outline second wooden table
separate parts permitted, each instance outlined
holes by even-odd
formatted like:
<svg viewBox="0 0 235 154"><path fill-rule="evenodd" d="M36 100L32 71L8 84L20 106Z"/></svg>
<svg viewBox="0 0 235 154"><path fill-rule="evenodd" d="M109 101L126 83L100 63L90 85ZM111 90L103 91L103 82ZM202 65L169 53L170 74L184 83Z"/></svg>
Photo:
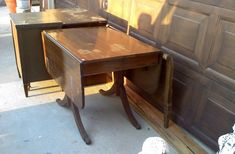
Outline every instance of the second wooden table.
<svg viewBox="0 0 235 154"><path fill-rule="evenodd" d="M11 26L13 35L13 40L14 44L16 61L17 67L19 74L22 78L26 97L28 96L28 92L31 82L41 81L51 79L47 72L45 67L44 60L43 50L41 38L41 30L53 29L70 28L92 26L105 26L107 20L95 14L84 9L77 8L71 9L54 9L43 12L25 13L10 14L11 20Z"/></svg>

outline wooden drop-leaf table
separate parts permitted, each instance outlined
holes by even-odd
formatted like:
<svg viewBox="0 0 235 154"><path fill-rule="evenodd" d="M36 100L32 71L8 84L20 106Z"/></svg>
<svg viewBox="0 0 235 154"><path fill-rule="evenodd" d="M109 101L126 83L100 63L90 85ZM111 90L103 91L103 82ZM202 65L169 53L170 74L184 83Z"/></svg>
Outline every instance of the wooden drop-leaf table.
<svg viewBox="0 0 235 154"><path fill-rule="evenodd" d="M43 31L44 51L46 67L50 75L55 79L65 92L65 99L56 101L63 106L71 106L75 119L77 125L84 142L90 145L91 141L84 128L80 117L79 110L84 108L84 78L87 76L104 73L114 72L114 84L108 91L100 90L101 95L110 95L116 93L117 96L120 96L124 109L130 121L135 128L140 129L140 126L133 115L128 102L124 84L124 79L125 71L131 69L149 66L157 64L160 55L159 49L155 48L121 32L112 29L107 27L92 27L88 28L67 29Z"/></svg>

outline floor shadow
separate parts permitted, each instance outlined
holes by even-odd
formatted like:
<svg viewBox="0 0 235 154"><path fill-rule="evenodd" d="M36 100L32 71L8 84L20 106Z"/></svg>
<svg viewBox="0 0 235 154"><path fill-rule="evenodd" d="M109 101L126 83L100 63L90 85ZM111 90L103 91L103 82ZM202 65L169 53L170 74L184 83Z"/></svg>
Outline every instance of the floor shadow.
<svg viewBox="0 0 235 154"><path fill-rule="evenodd" d="M93 154L100 153L104 154L117 153L127 154L134 153L138 153L141 149L143 141L148 137L153 136L158 136L158 134L138 116L138 121L141 123L142 129L137 131L129 122L122 108L119 100L114 97L104 97L99 94L94 94L92 95L86 96L86 106L84 110L81 110L81 117L85 127L93 142L92 146L86 146L80 136L78 130L74 121L72 112L68 108L61 107L54 102L49 101L49 102L43 104L33 105L40 101L40 98L31 102L31 106L25 102L17 102L27 105L23 107L2 112L0 112L0 145L1 153L13 154L14 153L28 153L33 151L37 153L66 153L70 154L75 153L82 153ZM170 149L171 153L175 153L174 149Z"/></svg>

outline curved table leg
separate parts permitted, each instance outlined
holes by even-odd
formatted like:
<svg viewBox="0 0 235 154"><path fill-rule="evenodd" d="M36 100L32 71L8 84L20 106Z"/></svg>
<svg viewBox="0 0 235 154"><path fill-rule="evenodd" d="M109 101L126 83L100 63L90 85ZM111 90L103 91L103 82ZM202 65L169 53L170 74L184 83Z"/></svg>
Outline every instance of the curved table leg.
<svg viewBox="0 0 235 154"><path fill-rule="evenodd" d="M56 99L57 104L59 104L61 106L65 107L69 107L71 104L70 100L66 94L62 100L60 99Z"/></svg>
<svg viewBox="0 0 235 154"><path fill-rule="evenodd" d="M100 91L98 92L104 96L109 96L114 94L116 90L116 87L115 82L110 89L106 91L102 89L98 90Z"/></svg>
<svg viewBox="0 0 235 154"><path fill-rule="evenodd" d="M118 88L120 88L120 96L122 103L122 104L127 115L132 125L137 129L141 129L141 126L140 125L135 118L130 108L128 100L126 94L125 88L122 84L122 86Z"/></svg>
<svg viewBox="0 0 235 154"><path fill-rule="evenodd" d="M124 72L122 71L118 71L120 72L114 72L114 83L112 87L108 90L107 91L101 90L99 91L102 95L107 96L111 95L115 93L116 93L116 95L120 96L122 103L123 106L126 113L128 117L128 118L132 124L136 129L140 129L141 127L135 118L130 108L129 103L127 98L125 89L124 84Z"/></svg>
<svg viewBox="0 0 235 154"><path fill-rule="evenodd" d="M80 134L84 141L87 145L91 144L91 141L85 129L81 120L80 113L79 114L79 109L72 101L71 106L75 120L77 126L79 130Z"/></svg>
<svg viewBox="0 0 235 154"><path fill-rule="evenodd" d="M86 132L82 122L81 119L79 111L79 108L73 103L69 97L65 94L64 98L62 100L60 99L56 99L56 101L60 106L67 107L71 106L71 107L75 120L77 126L81 136L85 143L89 145L90 143L91 145L91 141L87 133Z"/></svg>

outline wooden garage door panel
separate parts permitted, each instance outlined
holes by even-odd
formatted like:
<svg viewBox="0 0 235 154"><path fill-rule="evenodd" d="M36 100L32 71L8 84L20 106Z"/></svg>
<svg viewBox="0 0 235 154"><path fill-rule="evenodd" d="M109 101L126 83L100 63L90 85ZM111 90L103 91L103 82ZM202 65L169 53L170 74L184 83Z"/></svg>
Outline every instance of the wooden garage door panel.
<svg viewBox="0 0 235 154"><path fill-rule="evenodd" d="M125 19L127 21L129 20L130 10L131 6L130 8L131 1L129 0L108 0L108 7L107 12L108 12L113 15L120 18Z"/></svg>
<svg viewBox="0 0 235 154"><path fill-rule="evenodd" d="M185 18L176 14L173 16L171 29L168 43L172 43L180 46L186 49L186 51L194 52L195 47L196 43L196 39L194 39L198 37L198 35L200 23L196 21L190 20L188 19L190 18ZM190 32L192 33L187 33Z"/></svg>
<svg viewBox="0 0 235 154"><path fill-rule="evenodd" d="M234 10L235 10L235 1L233 0L190 0L193 1L202 3L216 6L229 9Z"/></svg>
<svg viewBox="0 0 235 154"><path fill-rule="evenodd" d="M134 0L132 4L132 8L131 17L130 26L136 29L138 29L138 33L139 32L143 35L148 37L149 38L153 38L154 32L154 28L157 21L160 15L160 13L164 4L164 2L159 0Z"/></svg>
<svg viewBox="0 0 235 154"><path fill-rule="evenodd" d="M190 78L188 78L185 76L181 74L176 72L175 75L173 82L173 110L176 115L174 116L177 116L177 120L180 120L182 124L183 123L187 123L183 120L187 120L182 117L185 117L187 114L187 110L183 110L186 108L190 108L189 107L191 104L188 102L192 102L192 98L193 82Z"/></svg>
<svg viewBox="0 0 235 154"><path fill-rule="evenodd" d="M124 1L123 0L121 1L112 1L108 2L112 5L108 5L108 12L115 15L115 16L119 17L123 17L124 15L123 16L124 11L123 13L124 3Z"/></svg>
<svg viewBox="0 0 235 154"><path fill-rule="evenodd" d="M218 26L214 44L209 58L209 67L222 74L224 74L231 78L235 79L235 72L234 74L235 68L235 50L234 52L235 46L235 22L231 21L220 20L220 22Z"/></svg>
<svg viewBox="0 0 235 154"><path fill-rule="evenodd" d="M228 89L222 87L214 83L212 87L205 92L199 104L200 104L192 124L192 129L202 137L210 142L211 146L216 148L217 146L217 141L218 137L231 131L231 127L233 126L235 119L235 104L232 102L234 98L234 93L233 93ZM207 138L204 138L205 136L201 134L206 134ZM222 94L226 91L226 95Z"/></svg>
<svg viewBox="0 0 235 154"><path fill-rule="evenodd" d="M219 136L226 134L226 133L231 131L231 127L233 126L232 120L234 122L235 119L234 118L235 115L230 112L229 112L224 108L221 106L217 104L217 101L210 98L206 100L205 105L204 107L203 105L203 112L201 112L201 115L196 115L199 116L195 122L192 127L196 132L207 135L207 139L205 140L210 140L212 145L211 146L216 148L217 146L217 142L216 142ZM219 113L221 115L217 116L215 116ZM222 125L223 125L223 127L219 127ZM217 129L212 129L215 128Z"/></svg>
<svg viewBox="0 0 235 154"><path fill-rule="evenodd" d="M172 49L180 53L185 56L193 59L197 61L201 60L200 59L200 55L202 54L202 50L207 29L209 16L205 14L195 12L195 11L196 10L192 11L189 9L180 8L179 6L171 6L173 7L169 7L169 11L166 12L173 12L171 16L167 18L169 19L168 24L169 24L165 30L165 31L161 37L161 42L168 48Z"/></svg>
<svg viewBox="0 0 235 154"><path fill-rule="evenodd" d="M218 61L220 64L225 66L231 69L235 70L235 51L234 53L235 45L235 33L229 31L225 31L224 34L223 44L222 45L221 50L222 52L223 50L223 54L222 55L220 51L219 57L218 60Z"/></svg>

